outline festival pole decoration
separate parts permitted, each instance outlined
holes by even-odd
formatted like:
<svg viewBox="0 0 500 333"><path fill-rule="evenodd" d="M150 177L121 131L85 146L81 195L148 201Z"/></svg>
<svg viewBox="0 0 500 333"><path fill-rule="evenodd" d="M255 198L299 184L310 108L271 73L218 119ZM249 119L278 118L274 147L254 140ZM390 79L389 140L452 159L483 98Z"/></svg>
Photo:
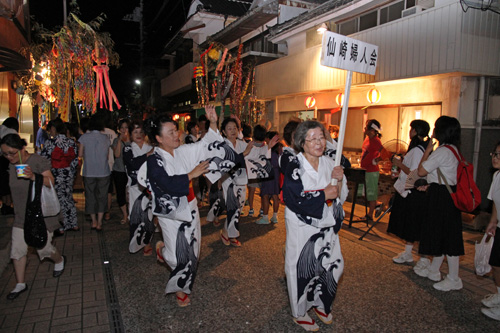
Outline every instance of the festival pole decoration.
<svg viewBox="0 0 500 333"><path fill-rule="evenodd" d="M78 6L75 2L71 4L74 12L70 13L66 25L56 32L49 30L38 24L33 24L32 42L29 47L22 50L21 52L32 59L34 69L28 74L20 78L26 94L31 95L32 105L38 104L44 112L40 112L39 116L40 120L47 115L50 121L50 102L58 109L59 115L63 121L68 121L70 107L72 103L80 102L87 111L95 112L98 97L102 105L113 111L113 102L120 108L118 101L110 85L108 70L110 65L119 66L119 58L117 53L113 51L114 43L108 34L96 32L105 19L105 14L100 15L87 24L81 21L74 13L80 12ZM95 87L97 81L99 86Z"/></svg>
<svg viewBox="0 0 500 333"><path fill-rule="evenodd" d="M337 149L336 155L335 166L339 166L341 161L346 125L351 84L352 80L352 71L356 72L375 75L378 56L378 46L370 44L338 34L326 30L323 35L320 63L324 66L347 70L345 89L344 103L342 109ZM332 184L337 184L336 180L332 178Z"/></svg>

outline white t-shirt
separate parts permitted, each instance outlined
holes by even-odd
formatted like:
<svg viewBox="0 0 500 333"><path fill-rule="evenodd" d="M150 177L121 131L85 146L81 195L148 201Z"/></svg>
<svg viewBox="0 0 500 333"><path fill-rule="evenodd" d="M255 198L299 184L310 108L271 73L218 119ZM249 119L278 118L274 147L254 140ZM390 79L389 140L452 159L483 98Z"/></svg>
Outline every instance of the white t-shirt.
<svg viewBox="0 0 500 333"><path fill-rule="evenodd" d="M457 184L457 168L459 163L457 159L453 153L448 147L440 146L429 156L428 160L422 163L423 168L429 173L427 176L427 183L435 183L439 184L437 173L437 168L439 168L446 179L449 185L452 186ZM453 148L457 151L456 147L453 145L449 145Z"/></svg>
<svg viewBox="0 0 500 333"><path fill-rule="evenodd" d="M497 227L500 227L500 219L499 221L500 215L500 171L496 171L494 175L487 198L493 201L495 205L497 213Z"/></svg>
<svg viewBox="0 0 500 333"><path fill-rule="evenodd" d="M420 162L422 158L423 154L422 146L418 146L411 149L405 156L403 160L403 165L407 166L411 171L417 169ZM406 197L410 192L409 190L405 190L405 185L407 177L407 174L401 171L397 180L394 185L394 187L402 197Z"/></svg>

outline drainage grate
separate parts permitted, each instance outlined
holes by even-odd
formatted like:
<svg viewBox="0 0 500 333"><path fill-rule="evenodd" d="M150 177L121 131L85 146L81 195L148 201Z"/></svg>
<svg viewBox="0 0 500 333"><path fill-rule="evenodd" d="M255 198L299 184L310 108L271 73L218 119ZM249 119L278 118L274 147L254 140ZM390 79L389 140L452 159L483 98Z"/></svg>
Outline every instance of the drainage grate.
<svg viewBox="0 0 500 333"><path fill-rule="evenodd" d="M119 303L114 281L111 263L109 263L109 257L106 243L105 239L104 232L98 234L99 240L99 245L102 261L103 259L103 269L104 281L106 289L106 295L108 304L110 325L110 332L125 332L123 325Z"/></svg>

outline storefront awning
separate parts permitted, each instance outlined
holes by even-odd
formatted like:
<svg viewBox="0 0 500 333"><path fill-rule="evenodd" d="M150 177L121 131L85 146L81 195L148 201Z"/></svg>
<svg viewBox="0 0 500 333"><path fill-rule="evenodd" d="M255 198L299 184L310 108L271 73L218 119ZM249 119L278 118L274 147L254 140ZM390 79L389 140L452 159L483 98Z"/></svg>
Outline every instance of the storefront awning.
<svg viewBox="0 0 500 333"><path fill-rule="evenodd" d="M31 67L31 62L20 54L10 49L4 47L0 47L0 72L9 72L29 70Z"/></svg>

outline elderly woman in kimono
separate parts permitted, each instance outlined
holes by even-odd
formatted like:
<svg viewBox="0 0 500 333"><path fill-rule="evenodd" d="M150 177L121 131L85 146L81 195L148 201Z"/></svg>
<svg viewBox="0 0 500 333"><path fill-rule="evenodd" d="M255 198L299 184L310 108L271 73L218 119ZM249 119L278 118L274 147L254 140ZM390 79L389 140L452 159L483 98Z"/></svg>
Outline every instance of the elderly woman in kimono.
<svg viewBox="0 0 500 333"><path fill-rule="evenodd" d="M222 142L223 138L218 134L217 125L217 117L214 106L206 106L207 117L210 121L210 128L206 135L196 143L180 146L178 124L166 115L160 115L146 123L149 138L156 146L152 155L148 157L145 172L142 168L139 173L142 183L143 174L146 173L145 180L152 195L153 214L157 216L162 232L164 242L160 241L156 244L157 259L161 262L166 262L172 270L166 288L166 293L176 293L177 304L181 307L188 306L196 273L200 249L201 235L200 218L196 198L193 191L192 180L209 171L210 162L206 160L210 154L209 150L216 141Z"/></svg>
<svg viewBox="0 0 500 333"><path fill-rule="evenodd" d="M343 271L344 263L340 248L338 233L344 217L342 204L347 196L348 191L342 167L334 167L334 161L329 157L324 155L326 144L325 131L323 125L315 121L306 121L299 124L294 134L294 145L298 153L295 158L291 158L284 173L283 195L286 207L285 216L287 234L286 241L285 270L293 320L307 331L315 331L320 329L307 312L312 306L319 320L327 324L332 324L331 310L337 287L337 283Z"/></svg>

